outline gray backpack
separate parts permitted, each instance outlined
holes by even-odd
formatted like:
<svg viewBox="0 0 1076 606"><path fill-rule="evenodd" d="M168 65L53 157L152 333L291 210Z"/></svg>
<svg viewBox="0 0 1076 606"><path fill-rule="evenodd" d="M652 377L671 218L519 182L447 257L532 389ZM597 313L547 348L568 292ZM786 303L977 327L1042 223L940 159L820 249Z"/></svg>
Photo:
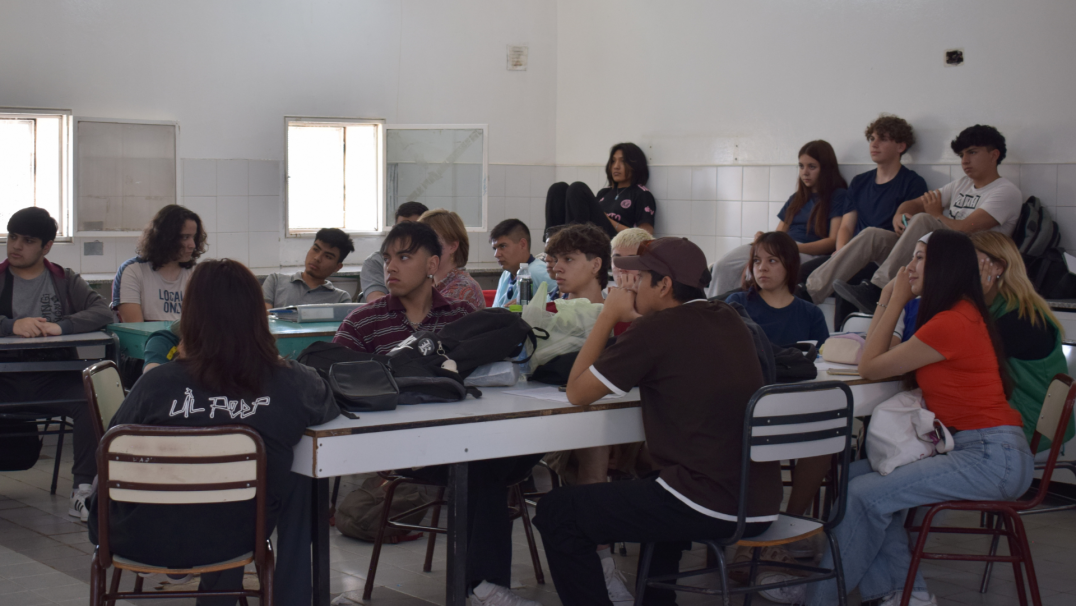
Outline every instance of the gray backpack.
<svg viewBox="0 0 1076 606"><path fill-rule="evenodd" d="M346 496L335 511L335 526L345 536L369 542L376 540L386 495L383 486L387 481L377 475L366 479L360 487ZM434 498L426 493L424 487L413 484L404 483L397 486L389 516L394 516L433 502ZM385 529L384 541L388 543L396 543L410 531L389 527ZM425 508L397 521L410 524L419 524L427 513Z"/></svg>
<svg viewBox="0 0 1076 606"><path fill-rule="evenodd" d="M1047 209L1037 197L1031 196L1022 206L1020 215L1013 231L1012 238L1022 254L1028 257L1039 257L1043 255L1049 250L1057 247L1060 240L1059 226L1051 217Z"/></svg>

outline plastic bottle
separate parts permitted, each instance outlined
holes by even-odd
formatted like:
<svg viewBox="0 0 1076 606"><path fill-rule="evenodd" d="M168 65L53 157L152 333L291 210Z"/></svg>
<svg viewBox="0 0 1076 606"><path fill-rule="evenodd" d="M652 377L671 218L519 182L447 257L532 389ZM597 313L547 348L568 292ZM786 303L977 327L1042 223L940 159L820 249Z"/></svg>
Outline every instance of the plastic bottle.
<svg viewBox="0 0 1076 606"><path fill-rule="evenodd" d="M529 263L521 263L516 277L517 293L517 300L520 305L525 306L530 302L532 295L532 284L529 269Z"/></svg>

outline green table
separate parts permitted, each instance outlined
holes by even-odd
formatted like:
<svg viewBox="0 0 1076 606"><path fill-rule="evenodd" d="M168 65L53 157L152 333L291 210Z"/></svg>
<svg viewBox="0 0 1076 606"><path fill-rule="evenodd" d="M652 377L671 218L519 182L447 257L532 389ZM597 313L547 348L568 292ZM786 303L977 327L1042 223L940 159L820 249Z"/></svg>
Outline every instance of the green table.
<svg viewBox="0 0 1076 606"><path fill-rule="evenodd" d="M276 320L270 317L269 322L270 331L276 339L279 353L286 358L295 358L304 348L317 341L330 341L335 334L339 324L334 322L296 323ZM117 336L121 352L132 358L143 359L145 343L151 334L160 330L166 330L170 327L171 321L111 324L106 327L106 331Z"/></svg>

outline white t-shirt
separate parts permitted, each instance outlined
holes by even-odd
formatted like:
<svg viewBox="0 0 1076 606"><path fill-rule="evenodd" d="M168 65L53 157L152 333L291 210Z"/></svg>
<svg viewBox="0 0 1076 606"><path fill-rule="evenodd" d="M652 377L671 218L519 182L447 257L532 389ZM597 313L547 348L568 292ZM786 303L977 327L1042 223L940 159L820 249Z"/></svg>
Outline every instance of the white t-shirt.
<svg viewBox="0 0 1076 606"><path fill-rule="evenodd" d="M165 280L158 272L153 270L149 261L130 264L122 273L120 288L120 304L131 303L140 305L144 321L171 321L180 319L182 301L184 291L193 269L181 268L178 278L172 281Z"/></svg>
<svg viewBox="0 0 1076 606"><path fill-rule="evenodd" d="M1008 179L1001 177L980 189L976 189L971 179L965 176L943 186L940 191L945 216L959 220L965 219L977 209L983 209L1000 224L991 229L1011 236L1021 211L1022 195L1018 188Z"/></svg>

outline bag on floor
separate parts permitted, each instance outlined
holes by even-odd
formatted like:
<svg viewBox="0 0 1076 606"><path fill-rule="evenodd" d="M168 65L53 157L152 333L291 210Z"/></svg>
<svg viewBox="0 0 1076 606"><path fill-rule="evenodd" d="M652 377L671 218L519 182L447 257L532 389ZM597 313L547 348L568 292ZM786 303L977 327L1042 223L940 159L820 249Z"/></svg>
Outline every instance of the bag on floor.
<svg viewBox="0 0 1076 606"><path fill-rule="evenodd" d="M386 498L384 486L387 482L377 475L366 479L360 487L347 495L337 507L335 514L335 526L345 536L369 542L375 542ZM418 485L404 483L397 486L390 511L390 517L417 507L431 503L435 501ZM399 538L411 532L407 530L389 527L384 532L384 542L396 543ZM426 510L422 510L397 521L409 524L419 524L425 516Z"/></svg>
<svg viewBox="0 0 1076 606"><path fill-rule="evenodd" d="M42 442L38 433L38 424L33 421L2 421L0 425L0 471L20 471L30 469L35 465L39 458Z"/></svg>
<svg viewBox="0 0 1076 606"><path fill-rule="evenodd" d="M953 437L947 428L926 408L921 388L899 393L876 407L872 413L867 432L866 447L869 461L873 470L884 476L889 474L898 467L922 459L953 450Z"/></svg>

